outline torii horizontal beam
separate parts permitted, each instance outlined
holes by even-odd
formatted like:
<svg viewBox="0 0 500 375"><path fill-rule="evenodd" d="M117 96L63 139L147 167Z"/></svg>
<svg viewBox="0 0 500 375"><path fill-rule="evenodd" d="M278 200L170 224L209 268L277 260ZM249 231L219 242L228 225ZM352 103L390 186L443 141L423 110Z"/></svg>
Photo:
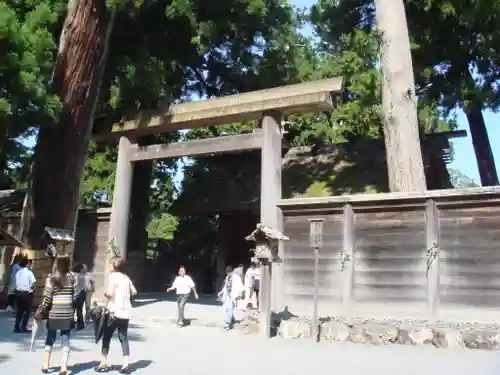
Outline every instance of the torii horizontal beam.
<svg viewBox="0 0 500 375"><path fill-rule="evenodd" d="M291 85L212 99L182 103L147 111L143 111L131 119L124 119L120 122L113 125L109 132L94 134L93 139L100 140L115 139L123 135L133 138L144 135L163 133L183 129L190 129L208 126L234 123L261 119L266 112L275 111L284 114L300 113L331 110L334 105L332 95L337 95L343 90L343 77L333 78Z"/></svg>
<svg viewBox="0 0 500 375"><path fill-rule="evenodd" d="M130 152L130 161L133 162L147 160L155 160L201 155L217 154L261 149L263 144L263 133L258 130L251 133L228 136L223 136L214 138L190 140L173 143L148 146L139 146L136 144L131 145Z"/></svg>

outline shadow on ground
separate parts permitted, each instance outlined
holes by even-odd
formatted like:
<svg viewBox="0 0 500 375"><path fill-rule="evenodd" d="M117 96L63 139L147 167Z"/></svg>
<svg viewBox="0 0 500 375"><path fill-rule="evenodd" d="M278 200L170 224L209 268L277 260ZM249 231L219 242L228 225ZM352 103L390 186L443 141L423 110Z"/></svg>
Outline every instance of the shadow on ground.
<svg viewBox="0 0 500 375"><path fill-rule="evenodd" d="M133 307L139 307L143 306L157 303L162 302L170 302L175 303L177 298L175 293L163 293L150 293L142 294L138 296L132 301ZM216 295L202 295L197 301L194 297L190 297L188 304L198 305L215 306L220 306L221 304L217 299Z"/></svg>
<svg viewBox="0 0 500 375"><path fill-rule="evenodd" d="M2 312L0 315L0 343L10 343L17 344L16 350L23 351L30 351L31 333L13 333L14 319L13 314ZM80 331L73 331L71 335L71 344L72 350L77 352L83 350L78 348L78 342L88 342L95 343L93 325L92 323L87 325L85 329ZM133 342L145 341L144 336L140 334L141 325L135 324L130 324L129 327L130 328L128 336L129 340ZM37 333L34 350L37 350L43 347L46 334L46 326L43 322ZM57 341L55 345L60 345Z"/></svg>
<svg viewBox="0 0 500 375"><path fill-rule="evenodd" d="M85 372L93 369L100 364L98 361L91 361L89 362L78 363L71 366L71 374L73 375ZM130 374L135 372L146 368L155 362L148 360L140 360L130 364ZM119 371L120 366L115 365L111 367L111 371Z"/></svg>

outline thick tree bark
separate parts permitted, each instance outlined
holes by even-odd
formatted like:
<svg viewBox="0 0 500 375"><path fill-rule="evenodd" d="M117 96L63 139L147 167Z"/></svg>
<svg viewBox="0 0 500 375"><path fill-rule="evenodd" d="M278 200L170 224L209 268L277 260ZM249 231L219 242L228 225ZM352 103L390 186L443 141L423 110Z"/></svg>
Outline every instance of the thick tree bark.
<svg viewBox="0 0 500 375"><path fill-rule="evenodd" d="M383 118L389 183L390 190L394 192L421 192L426 190L426 183L419 136L417 106L413 69L406 17L403 0L375 0L377 24L381 37L380 57L383 76L382 93Z"/></svg>
<svg viewBox="0 0 500 375"><path fill-rule="evenodd" d="M473 100L464 110L466 114L469 123L472 141L476 157L482 186L490 186L499 185L499 181L495 163L488 136L481 103Z"/></svg>
<svg viewBox="0 0 500 375"><path fill-rule="evenodd" d="M107 54L109 37L113 26L114 12L107 8L104 0L70 0L68 11L61 38L53 79L55 89L63 104L63 112L56 126L46 125L41 127L35 150L35 162L33 170L33 197L28 231L24 240L34 249L44 246L40 239L44 232L44 227L49 226L73 230L77 211L81 178L86 156L86 152L92 126L92 122Z"/></svg>

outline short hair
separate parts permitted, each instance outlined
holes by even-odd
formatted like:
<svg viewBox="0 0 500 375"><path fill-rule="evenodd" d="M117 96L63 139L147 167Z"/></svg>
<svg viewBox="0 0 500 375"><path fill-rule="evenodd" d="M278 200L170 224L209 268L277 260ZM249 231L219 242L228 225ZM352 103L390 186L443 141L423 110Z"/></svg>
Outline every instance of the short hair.
<svg viewBox="0 0 500 375"><path fill-rule="evenodd" d="M119 272L124 272L125 265L125 261L122 257L118 256L116 256L110 259L110 263L112 266L114 271Z"/></svg>
<svg viewBox="0 0 500 375"><path fill-rule="evenodd" d="M25 267L28 266L29 262L29 258L25 255L23 254L19 256L18 263L21 267Z"/></svg>
<svg viewBox="0 0 500 375"><path fill-rule="evenodd" d="M230 266L227 266L225 269L226 274L232 272L233 270L234 269Z"/></svg>
<svg viewBox="0 0 500 375"><path fill-rule="evenodd" d="M73 272L78 273L80 273L83 269L83 264L81 263L77 263L73 268Z"/></svg>

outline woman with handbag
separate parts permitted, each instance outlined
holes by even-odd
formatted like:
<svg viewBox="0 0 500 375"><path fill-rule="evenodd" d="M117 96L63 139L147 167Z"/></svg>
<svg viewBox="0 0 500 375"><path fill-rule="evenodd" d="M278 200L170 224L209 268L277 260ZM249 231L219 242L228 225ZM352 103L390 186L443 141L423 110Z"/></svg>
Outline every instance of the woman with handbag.
<svg viewBox="0 0 500 375"><path fill-rule="evenodd" d="M109 268L111 273L108 280L108 284L105 295L108 299L107 309L108 317L108 322L104 329L102 340L101 360L99 365L95 369L96 372L108 372L112 369L107 365L107 359L109 352L110 342L115 330L118 330L118 337L122 349L123 363L119 373L126 374L130 373L129 362L130 349L128 339L128 328L132 310L131 297L138 293L132 282L124 272L124 260L119 257L115 257L110 260Z"/></svg>
<svg viewBox="0 0 500 375"><path fill-rule="evenodd" d="M59 374L64 375L68 373L67 365L70 352L70 332L74 325L75 278L70 271L71 259L66 255L58 255L55 259L52 274L49 275L46 281L41 309L48 311L47 332L45 347L44 359L42 369L43 373L49 373L51 355L58 331L60 332L63 356Z"/></svg>

